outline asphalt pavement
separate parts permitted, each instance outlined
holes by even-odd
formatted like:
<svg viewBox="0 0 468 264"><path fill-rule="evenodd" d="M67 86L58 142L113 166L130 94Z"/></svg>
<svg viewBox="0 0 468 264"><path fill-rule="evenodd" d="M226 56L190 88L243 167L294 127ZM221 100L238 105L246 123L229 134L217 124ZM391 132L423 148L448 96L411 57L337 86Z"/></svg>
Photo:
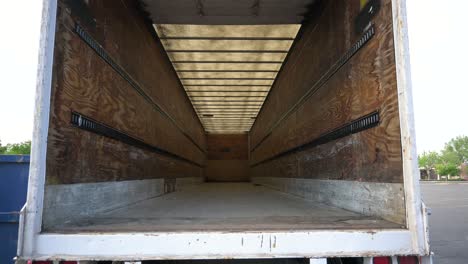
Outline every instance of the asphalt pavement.
<svg viewBox="0 0 468 264"><path fill-rule="evenodd" d="M429 218L431 248L434 253L434 264L468 264L468 182L460 183L423 183L421 185L423 199L427 206L432 209L432 214Z"/></svg>

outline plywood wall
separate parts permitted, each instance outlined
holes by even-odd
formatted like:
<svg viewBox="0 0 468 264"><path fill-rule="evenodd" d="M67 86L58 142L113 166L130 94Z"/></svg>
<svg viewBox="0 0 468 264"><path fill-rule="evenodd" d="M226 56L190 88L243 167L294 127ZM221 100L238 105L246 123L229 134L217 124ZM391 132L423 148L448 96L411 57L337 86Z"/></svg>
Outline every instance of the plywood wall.
<svg viewBox="0 0 468 264"><path fill-rule="evenodd" d="M202 176L205 159L205 138L204 131L161 45L140 11L136 1L92 0L80 8L71 8L68 1L61 0L58 7L51 106L47 156L47 184L57 184L130 180L154 178L166 178ZM76 111L146 143L183 158L179 159L163 154L159 154L71 126L71 111ZM73 31L78 22L140 86L144 93L163 111L156 111L154 107L120 75L94 51ZM96 24L88 23L90 18Z"/></svg>
<svg viewBox="0 0 468 264"><path fill-rule="evenodd" d="M207 158L205 172L206 181L225 182L241 182L249 180L248 169L248 134L207 134Z"/></svg>
<svg viewBox="0 0 468 264"><path fill-rule="evenodd" d="M301 34L280 74L251 131L251 175L255 176L353 180L376 182L402 182L401 146L393 36L391 0L382 0L382 8L374 18L375 36L343 67L316 92L289 115L268 135L270 129L284 112L292 107L314 84L361 36L354 28L354 21L360 10L359 1L332 0L324 2L323 10L320 16L304 25ZM303 145L336 128L371 112L379 110L381 121L377 127L315 147L303 149L278 158L269 159L292 148Z"/></svg>

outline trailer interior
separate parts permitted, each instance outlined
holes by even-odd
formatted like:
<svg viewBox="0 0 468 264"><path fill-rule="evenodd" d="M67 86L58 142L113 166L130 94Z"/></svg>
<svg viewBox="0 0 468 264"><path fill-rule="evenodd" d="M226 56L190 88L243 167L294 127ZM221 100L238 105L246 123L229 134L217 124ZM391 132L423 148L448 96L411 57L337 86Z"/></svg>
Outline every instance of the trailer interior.
<svg viewBox="0 0 468 264"><path fill-rule="evenodd" d="M206 0L76 1L58 0L46 164L46 182L41 231L49 233L229 231L307 230L369 230L406 228L406 216L399 112L391 1L299 0Z"/></svg>

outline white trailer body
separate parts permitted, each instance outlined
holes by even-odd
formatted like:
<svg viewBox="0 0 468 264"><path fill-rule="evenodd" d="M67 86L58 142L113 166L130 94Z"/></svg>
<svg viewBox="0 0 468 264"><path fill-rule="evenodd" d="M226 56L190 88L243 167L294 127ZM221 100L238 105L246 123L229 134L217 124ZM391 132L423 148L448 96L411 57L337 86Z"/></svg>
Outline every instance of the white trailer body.
<svg viewBox="0 0 468 264"><path fill-rule="evenodd" d="M399 227L360 226L355 228L351 220L346 227L308 227L306 222L303 227L268 228L268 217L259 221L265 221L266 227L256 228L255 224L248 227L232 227L224 229L221 222L217 228L202 227L194 228L196 220L186 219L184 228L164 228L160 226L142 226L134 229L135 223L123 228L109 229L96 227L86 230L87 224L78 225L68 229L55 228L72 222L75 216L79 223L87 223L96 214L106 213L122 206L184 191L184 187L197 182L194 178L172 180L166 175L163 180L150 178L126 179L119 181L57 182L47 175L56 164L51 161L52 138L50 129L54 114L58 107L54 90L62 87L56 83L58 68L68 68L66 64L58 64L57 51L65 48L56 46L63 40L58 38L58 25L67 19L57 13L62 12L81 18L74 21L92 36L94 32L85 25L96 23L97 31L105 27L113 28L114 24L99 24L106 19L97 18L87 22L79 10L94 1L82 1L83 7L67 6L71 1L43 0L39 66L36 96L33 140L27 202L21 214L18 254L19 260L117 260L127 261L169 259L282 258L303 258L320 259L332 257L424 256L423 260L429 262L430 249L428 239L427 211L421 200L414 127L409 51L405 0L382 0L380 6L391 5L393 39L386 40L393 43L395 70L399 133L401 145L401 177L402 195L393 194L392 184L387 182L355 181L348 180L344 183L336 179L300 179L293 182L284 178L257 177L253 171L249 173L251 182L309 200L307 191L324 192L320 201L350 211L354 208L365 215L368 207L368 215L382 219L394 219L384 213L389 201L395 203L396 196L402 199L403 220L397 222ZM344 200L360 195L366 188L369 193L366 199L356 200L353 206L326 196L325 190L345 195ZM103 49L114 57L113 52L122 52L116 42L114 51L107 38L93 37ZM252 158L256 155L253 144L255 124L250 132L249 156L251 169L256 165ZM166 115L184 131L188 131L183 120L176 119L166 107ZM107 125L107 120L80 113L78 117ZM127 74L143 88L145 82L137 76L144 76L129 70ZM194 163L196 159L170 150L171 154ZM206 178L207 168L203 157L200 179ZM125 68L124 59L118 58L119 65L110 67L115 71L121 66ZM116 130L132 137L132 132L123 127ZM240 206L239 215L248 214L246 207ZM281 74L293 59L289 58L284 64ZM156 98L149 98L159 106L163 104ZM147 142L145 138L134 134L136 139ZM70 101L73 111L81 110ZM67 170L54 172L66 176ZM354 189L348 194L346 188L352 185ZM110 199L115 202L103 204L105 199ZM96 194L108 190L101 198ZM118 141L117 135L107 140ZM85 158L78 155L76 163ZM176 24L191 24L187 20ZM89 101L83 92L81 99ZM101 101L102 106L113 102ZM113 5L108 1L103 1L104 5ZM106 63L104 56L100 54L100 59ZM70 149L79 147L70 143ZM86 165L80 165L83 172ZM350 39L347 44L355 44ZM60 195L60 200L53 200ZM92 44L85 43L86 48Z"/></svg>

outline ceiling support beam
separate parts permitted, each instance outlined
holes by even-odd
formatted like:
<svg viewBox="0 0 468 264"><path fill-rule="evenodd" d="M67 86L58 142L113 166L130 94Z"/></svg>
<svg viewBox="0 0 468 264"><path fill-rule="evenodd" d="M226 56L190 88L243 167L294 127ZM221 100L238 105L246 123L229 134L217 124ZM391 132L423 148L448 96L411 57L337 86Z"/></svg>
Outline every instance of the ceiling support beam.
<svg viewBox="0 0 468 264"><path fill-rule="evenodd" d="M180 78L180 80L275 80L275 78Z"/></svg>
<svg viewBox="0 0 468 264"><path fill-rule="evenodd" d="M217 72L228 72L239 73L248 72L252 72L257 73L255 72L265 73L263 72L272 73L276 73L279 71L277 70L176 70L176 72L204 72L208 73Z"/></svg>
<svg viewBox="0 0 468 264"><path fill-rule="evenodd" d="M285 50L166 50L167 53L260 53L258 54L270 53L277 54L275 53L286 54L289 52Z"/></svg>
<svg viewBox="0 0 468 264"><path fill-rule="evenodd" d="M251 84L184 84L184 86L208 86L225 87L271 87L271 85L267 85Z"/></svg>
<svg viewBox="0 0 468 264"><path fill-rule="evenodd" d="M171 61L172 63L176 63L195 64L206 64L210 63L215 64L230 64L234 63L239 64L282 64L283 61L221 61L213 60L215 61L210 61L206 60L208 61Z"/></svg>
<svg viewBox="0 0 468 264"><path fill-rule="evenodd" d="M217 40L227 40L234 41L238 40L259 41L294 41L294 38L282 37L209 37L187 36L174 36L166 37L168 36L164 36L159 38L162 40L212 40L216 41Z"/></svg>

